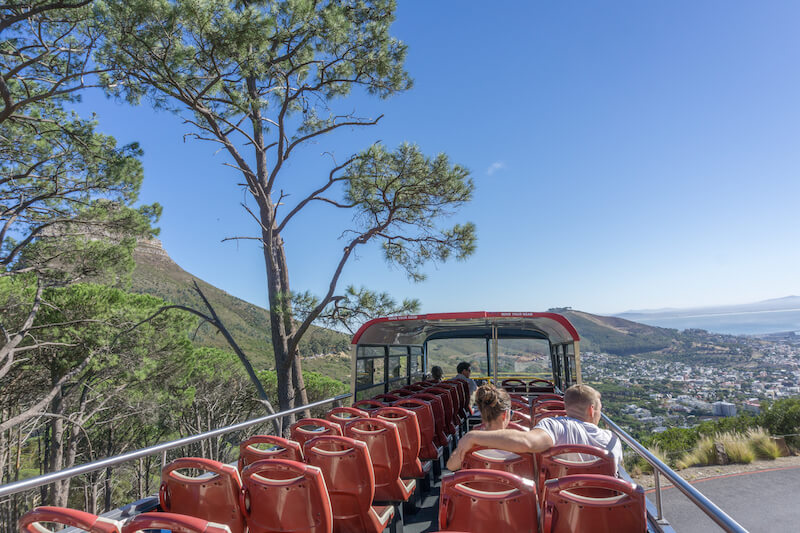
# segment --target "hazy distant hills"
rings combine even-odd
[[[800,296],[788,296],[748,304],[678,309],[635,310],[622,313],[615,316],[642,323],[669,328],[684,329],[694,328],[729,334],[748,334],[755,335],[793,331],[800,331]]]

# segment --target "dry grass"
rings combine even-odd
[[[781,452],[777,444],[773,441],[768,433],[762,428],[755,428],[757,429],[752,429],[747,432],[747,438],[750,446],[757,458],[774,460],[781,456]]]
[[[756,454],[751,447],[749,439],[744,435],[732,433],[723,433],[716,436],[716,441],[722,443],[731,463],[749,464],[756,458]]]
[[[694,449],[684,455],[676,461],[676,469],[683,469],[691,466],[702,465],[707,465],[716,463],[716,451],[714,445],[714,441],[711,437],[705,436],[699,440]]]

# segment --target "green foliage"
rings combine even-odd
[[[349,386],[341,382],[316,372],[308,372],[304,371],[303,375],[309,402],[314,402],[344,393],[349,390]],[[277,391],[277,374],[274,370],[258,371],[258,376],[270,398],[276,397]]]
[[[786,437],[787,443],[797,447],[800,442],[800,438],[792,435],[799,433],[800,433],[800,398],[785,398],[763,406],[763,410],[759,418],[759,423],[773,435],[781,436],[786,435],[791,435]]]

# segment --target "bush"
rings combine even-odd
[[[773,460],[781,456],[781,452],[777,444],[773,441],[768,433],[762,428],[757,428],[747,431],[747,438],[750,446],[758,459],[768,459]]]
[[[716,463],[716,452],[713,439],[707,436],[703,436],[697,443],[696,447],[692,450],[684,454],[680,459],[676,461],[676,469],[683,469],[692,466],[703,466]]]
[[[751,447],[749,439],[740,434],[732,433],[723,433],[717,435],[716,440],[722,444],[730,462],[734,463],[747,464],[751,463],[755,458],[755,453]]]

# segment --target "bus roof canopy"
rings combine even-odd
[[[445,313],[378,318],[365,323],[353,337],[352,344],[397,345],[417,345],[433,339],[456,338],[492,338],[492,327],[498,328],[498,338],[528,338],[549,340],[551,344],[571,343],[580,340],[577,331],[564,316],[552,313],[515,312],[480,312]]]

